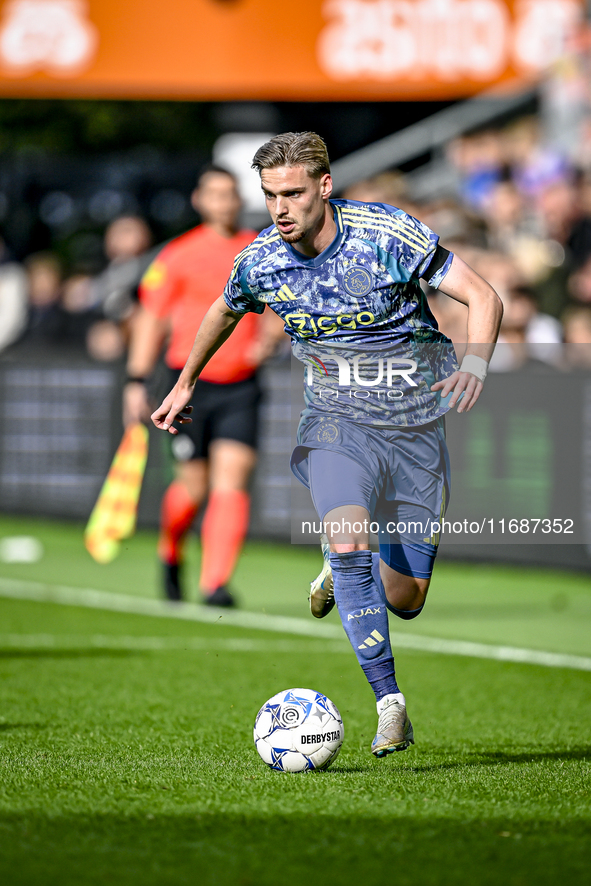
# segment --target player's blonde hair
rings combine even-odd
[[[260,173],[264,169],[303,166],[311,177],[320,178],[323,174],[330,173],[330,164],[326,144],[320,136],[313,132],[289,132],[276,135],[258,149],[252,161],[252,167]]]

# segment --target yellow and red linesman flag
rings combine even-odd
[[[129,537],[135,532],[138,502],[148,454],[148,431],[145,425],[139,423],[128,426],[124,434],[85,530],[85,544],[88,551],[97,562],[108,563],[114,559],[119,551],[121,540]]]

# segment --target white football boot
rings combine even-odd
[[[405,699],[403,693],[397,693],[386,696],[377,703],[377,709],[379,717],[377,732],[371,746],[371,751],[376,757],[380,758],[397,751],[406,750],[410,744],[414,744],[414,737],[412,725],[407,715]]]
[[[324,562],[322,570],[316,579],[311,583],[309,599],[311,614],[317,618],[323,618],[331,611],[335,604],[333,578],[329,559],[330,551],[328,539],[326,535],[321,535],[321,546]]]

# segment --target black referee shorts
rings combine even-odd
[[[258,432],[258,409],[261,398],[261,389],[256,375],[245,380],[233,383],[219,384],[198,380],[191,403],[193,410],[191,414],[192,422],[188,424],[174,423],[180,433],[171,439],[172,454],[176,461],[186,461],[207,458],[210,444],[213,440],[222,439],[235,440],[256,449]],[[171,370],[171,388],[177,382],[181,370]]]

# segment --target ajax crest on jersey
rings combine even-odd
[[[373,286],[373,280],[371,274],[363,267],[358,265],[354,265],[347,270],[344,275],[343,282],[346,292],[356,298],[360,298],[370,292]]]
[[[265,763],[276,771],[291,772],[326,769],[338,755],[344,738],[344,727],[338,708],[324,695],[309,689],[292,689],[282,691],[267,701],[257,714],[254,729],[254,739],[257,751]]]

